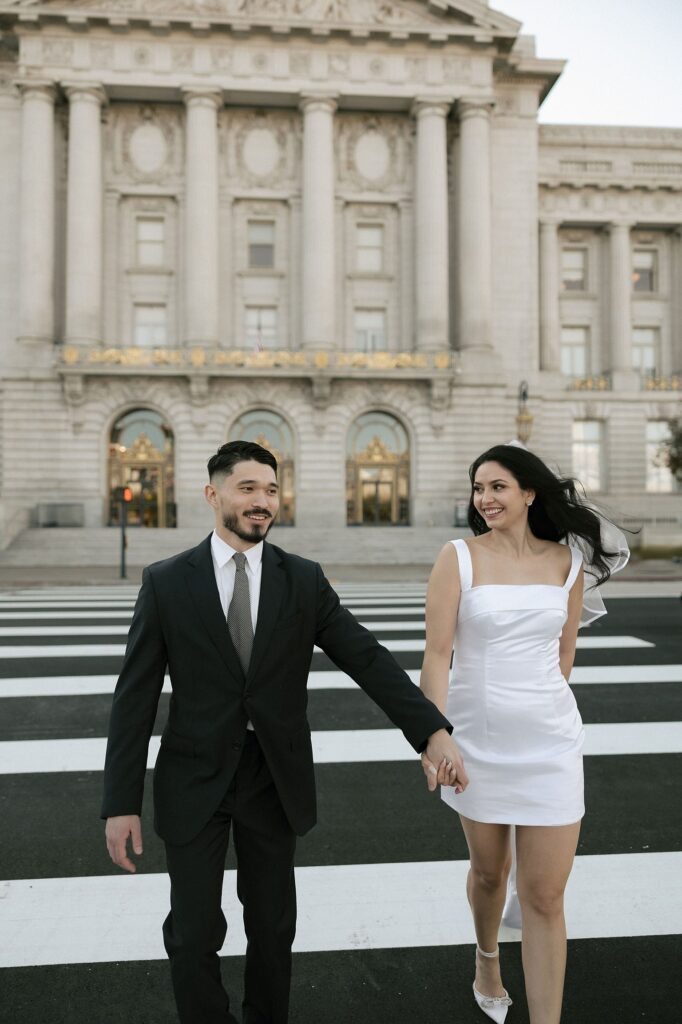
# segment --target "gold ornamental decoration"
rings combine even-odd
[[[58,358],[62,364],[68,366],[173,367],[181,370],[185,368],[198,369],[216,367],[261,370],[274,370],[278,369],[375,371],[428,370],[446,371],[452,367],[452,357],[449,351],[427,352],[398,352],[380,351],[374,352],[271,349],[252,350],[238,349],[207,349],[203,347],[181,348],[146,348],[134,346],[98,346],[87,349],[68,344],[60,349]],[[590,381],[575,381],[572,386],[577,389],[602,389],[591,378]],[[673,378],[673,390],[679,387],[678,378]]]

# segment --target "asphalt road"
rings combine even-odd
[[[100,653],[124,644],[134,588],[0,591],[0,1023],[16,1024],[171,1024],[176,1018],[159,930],[167,897],[162,844],[153,834],[149,799],[144,811],[145,851],[135,878],[124,877],[107,859],[98,813],[103,743],[120,653]],[[485,1019],[471,999],[473,940],[461,886],[467,852],[456,816],[425,789],[419,765],[393,743],[393,727],[361,691],[345,687],[321,652],[312,663],[309,717],[321,758],[317,771],[320,818],[317,828],[299,843],[297,862],[301,912],[294,966],[291,1024],[415,1024],[426,1020],[479,1024]],[[682,744],[682,602],[672,597],[641,596],[607,600],[609,615],[583,633],[601,646],[578,650],[575,692],[587,731],[586,816],[567,900],[569,955],[563,1020],[572,1024],[673,1024],[682,1014],[673,1009],[682,945],[682,838],[678,805]],[[394,657],[414,673],[421,663],[423,587],[409,583],[389,585],[355,584],[340,588],[345,600],[384,642],[404,641]],[[527,1023],[518,931],[501,934],[505,984],[515,1000],[507,1024]],[[231,927],[222,969],[238,1006],[243,964],[238,916],[232,909],[229,874],[225,889]],[[169,696],[163,694],[154,733],[161,733]]]

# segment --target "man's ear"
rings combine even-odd
[[[215,487],[210,483],[205,485],[204,491],[204,495],[205,499],[213,508],[217,508],[217,496]]]

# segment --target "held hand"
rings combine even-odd
[[[440,730],[430,737],[426,749],[421,756],[421,762],[426,777],[429,791],[434,791],[439,784],[454,787],[456,792],[462,792],[467,786],[469,781],[459,749],[446,730]]]
[[[140,817],[136,815],[125,815],[108,818],[106,822],[105,833],[108,852],[113,862],[118,866],[132,873],[136,872],[136,866],[127,855],[127,843],[129,836],[131,839],[133,852],[138,856],[143,853],[143,849]]]

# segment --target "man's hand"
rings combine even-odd
[[[127,841],[129,836],[132,841],[132,848],[134,853],[139,856],[143,853],[143,849],[140,817],[135,815],[109,817],[106,822],[105,833],[108,852],[113,862],[118,866],[132,873],[136,872],[136,866],[127,855]]]
[[[428,791],[433,791],[440,785],[453,786],[456,792],[462,792],[467,786],[469,781],[459,749],[447,731],[442,729],[430,736],[427,746],[421,757],[422,766],[427,779]]]

